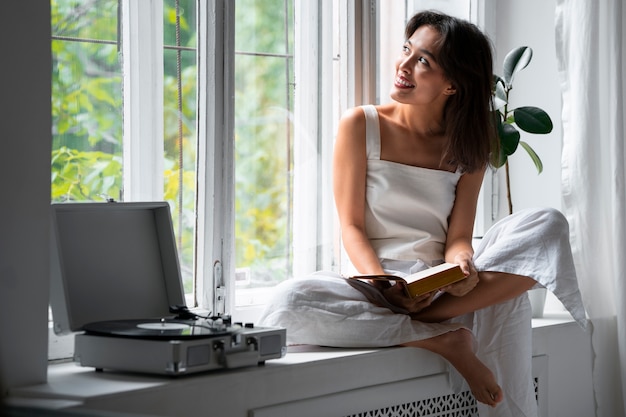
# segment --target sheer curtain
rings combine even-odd
[[[556,13],[556,47],[562,90],[563,151],[562,170],[564,209],[572,229],[572,245],[582,294],[592,325],[593,377],[597,417],[624,416],[626,389],[626,244],[626,178],[624,166],[626,162],[624,120],[626,116],[624,105],[625,88],[623,69],[625,52],[623,27],[625,12],[621,0],[590,1],[586,0],[557,0]]]

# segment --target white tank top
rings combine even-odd
[[[373,105],[362,106],[366,119],[367,178],[366,191],[365,224],[367,234],[379,258],[384,259],[421,262],[429,266],[442,263],[444,255],[444,248],[448,227],[448,219],[454,203],[456,187],[461,173],[412,166],[380,159],[380,128],[378,114]]]

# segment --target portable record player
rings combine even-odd
[[[281,328],[268,328],[232,323],[229,316],[207,317],[190,311],[186,306],[169,205],[165,202],[135,203],[72,203],[51,205],[51,289],[50,302],[54,323],[54,331],[58,334],[76,333],[74,359],[79,365],[96,368],[169,375],[179,375],[212,370],[256,365],[283,356],[286,350],[286,330]]]

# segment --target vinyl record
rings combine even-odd
[[[88,334],[107,336],[136,338],[173,340],[178,339],[194,339],[226,335],[233,332],[227,328],[214,328],[208,322],[201,320],[177,320],[155,319],[142,319],[138,320],[120,320],[96,322],[90,323],[83,326],[83,330]]]

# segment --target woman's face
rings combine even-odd
[[[437,59],[438,49],[435,44],[440,38],[440,34],[430,26],[420,26],[403,45],[402,52],[395,64],[396,74],[391,92],[391,98],[399,102],[407,104],[431,104],[438,101],[445,102],[448,96],[455,92],[451,82],[446,78],[442,69],[438,64]]]

